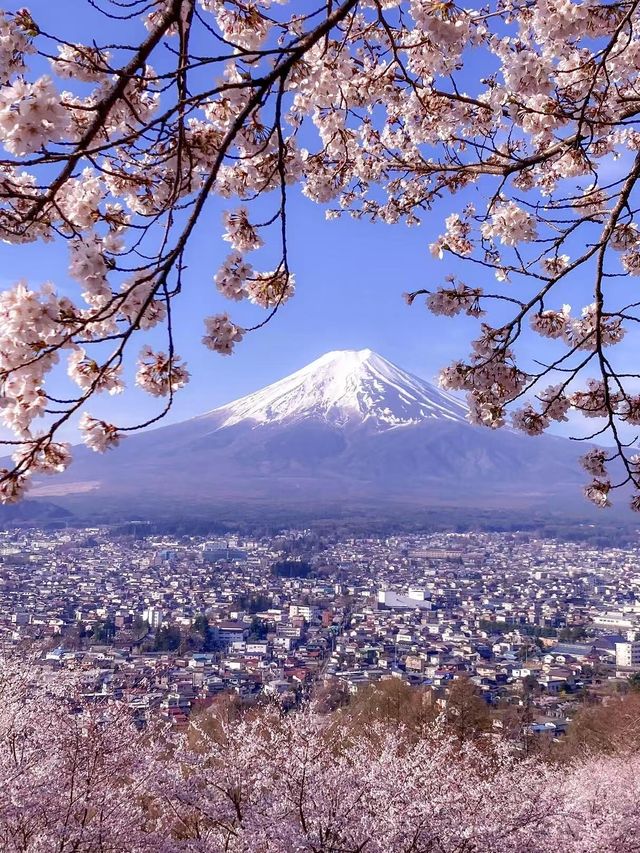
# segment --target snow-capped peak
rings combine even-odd
[[[209,414],[216,416],[218,429],[248,420],[260,424],[291,422],[312,418],[336,425],[364,422],[381,430],[437,419],[466,423],[466,407],[455,398],[440,391],[430,383],[404,371],[369,349],[329,352],[295,373],[256,392],[217,409]]]

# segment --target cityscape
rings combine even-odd
[[[606,702],[613,692],[626,690],[640,671],[640,553],[638,546],[607,547],[537,539],[524,533],[450,533],[362,538],[322,537],[310,530],[286,530],[271,538],[148,535],[141,524],[135,536],[112,533],[109,528],[5,531],[0,534],[0,636],[4,648],[33,656],[51,677],[63,670],[80,674],[84,702],[125,700],[141,725],[159,715],[179,728],[225,693],[246,707],[273,701],[288,709],[308,701],[343,702],[369,686],[392,679],[428,694],[434,706],[445,710],[452,685],[465,679],[499,719],[501,709],[527,707],[521,734],[561,739],[583,703]]]

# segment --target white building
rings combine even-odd
[[[378,592],[378,604],[379,608],[398,609],[411,609],[430,610],[432,607],[431,602],[426,600],[427,593],[422,589],[410,588],[407,594],[402,594],[389,590],[383,589]]]
[[[143,611],[143,620],[147,622],[152,629],[158,629],[162,624],[164,617],[162,609],[154,606],[150,606]]]
[[[593,620],[594,624],[598,627],[616,629],[620,630],[625,629],[632,629],[636,628],[638,622],[637,617],[632,614],[624,613],[620,611],[608,611],[594,615]]]
[[[640,641],[626,641],[628,642],[616,643],[616,666],[620,667],[636,669],[640,670]]]
[[[310,622],[318,616],[318,608],[310,605],[296,604],[290,604],[289,609],[289,618],[300,617],[305,618],[305,621]]]

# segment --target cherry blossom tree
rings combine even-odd
[[[154,829],[153,817],[146,805],[143,796],[153,764],[149,734],[137,731],[125,706],[111,702],[93,706],[83,703],[78,681],[59,673],[49,674],[22,658],[0,661],[0,847],[8,853],[39,851],[120,853],[124,850],[137,851],[148,850]]]
[[[359,730],[343,722],[339,714],[320,715],[310,707],[284,716],[275,708],[216,720],[214,727],[206,717],[195,718],[185,732],[152,724],[142,731],[134,726],[125,702],[87,701],[78,678],[46,671],[33,662],[4,659],[0,663],[0,846],[9,853],[122,853],[219,853],[355,853],[574,853],[636,853],[639,830],[640,757],[636,749],[605,755],[590,754],[554,766],[526,756],[512,744],[487,731],[475,741],[463,741],[447,730],[444,719],[428,722],[420,733],[391,723],[373,722]]]
[[[549,771],[543,766],[516,760],[499,747],[491,756],[469,743],[460,750],[457,739],[434,729],[416,743],[401,730],[375,724],[359,734],[312,713],[293,714],[283,719],[272,713],[227,726],[219,742],[202,741],[199,750],[189,749],[176,755],[174,785],[164,780],[163,794],[172,805],[167,831],[192,840],[187,849],[202,851],[259,851],[266,853],[289,851],[370,851],[376,853],[423,851],[485,851],[489,853],[552,849],[545,846],[531,846],[532,835],[551,825],[548,794]]]
[[[338,716],[321,716],[308,709],[283,717],[274,710],[223,724],[212,741],[196,721],[193,731],[178,738],[163,771],[155,775],[151,794],[161,819],[157,830],[176,845],[170,849],[211,853],[215,851],[277,853],[294,850],[306,853],[366,853],[550,853],[559,849],[579,853],[597,848],[609,853],[632,853],[637,847],[638,753],[588,757],[557,768],[521,755],[508,743],[494,737],[462,744],[438,722],[425,727],[418,740],[404,728],[375,722],[359,732],[342,725]]]
[[[589,449],[582,462],[591,480],[584,491],[599,506],[608,506],[613,488],[631,486],[631,508],[640,510],[640,456],[632,449],[628,429],[640,424],[639,377],[620,353],[638,331],[640,303],[631,284],[640,271],[637,180],[640,174],[638,2],[495,0],[473,9],[431,0],[346,0],[319,5],[236,0],[91,0],[97,31],[104,15],[123,33],[121,42],[76,44],[60,33],[45,32],[29,10],[7,10],[0,18],[0,236],[13,244],[63,242],[69,249],[69,274],[80,286],[77,299],[61,295],[55,283],[34,288],[24,281],[0,293],[0,392],[2,424],[13,431],[14,463],[0,473],[1,500],[19,500],[34,473],[63,471],[72,458],[58,431],[76,415],[86,446],[101,452],[117,445],[125,433],[161,419],[190,374],[174,347],[171,306],[190,282],[184,254],[212,196],[229,201],[222,225],[231,252],[212,278],[218,290],[231,301],[247,300],[266,313],[245,329],[228,314],[203,315],[203,344],[227,356],[246,334],[268,321],[294,293],[295,279],[287,251],[288,198],[297,186],[333,219],[346,215],[394,224],[417,225],[444,196],[453,206],[430,250],[435,258],[468,262],[465,280],[445,273],[441,284],[411,289],[409,303],[424,295],[428,310],[447,317],[463,314],[479,320],[471,351],[441,372],[442,387],[467,392],[473,422],[497,429],[507,423],[534,436],[575,412],[595,423],[589,437],[606,439],[612,450]],[[145,424],[117,425],[90,415],[93,395],[121,393],[125,360],[137,358],[136,384],[165,403]],[[56,398],[51,385],[56,366],[62,365],[77,391],[70,397]],[[264,247],[277,246],[279,261],[267,270],[249,260]],[[166,349],[152,349],[145,333],[164,324]],[[546,339],[536,350],[525,342]]]

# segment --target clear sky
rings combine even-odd
[[[329,350],[371,348],[409,371],[435,382],[438,369],[454,359],[466,357],[476,322],[462,317],[451,320],[431,316],[420,301],[408,308],[401,296],[404,291],[441,284],[447,272],[457,272],[469,285],[489,283],[495,289],[491,273],[478,273],[477,268],[433,260],[427,246],[441,233],[445,215],[460,208],[464,201],[447,199],[424,217],[421,227],[391,226],[349,220],[326,221],[323,210],[292,188],[290,193],[289,226],[290,265],[297,278],[296,295],[266,327],[246,337],[231,358],[222,357],[205,349],[201,343],[203,316],[227,310],[241,325],[250,325],[264,318],[260,308],[227,302],[217,292],[212,278],[230,248],[222,239],[221,211],[238,205],[211,202],[189,247],[183,293],[174,303],[176,350],[186,359],[193,378],[187,388],[178,392],[169,420],[176,421],[197,415],[283,377]],[[78,294],[79,286],[68,277],[66,247],[39,243],[32,246],[4,246],[1,285],[6,288],[22,277],[34,287],[49,279],[63,292]],[[85,2],[63,0],[62,5],[36,0],[28,5],[37,20],[45,27],[79,39],[87,37],[89,24]],[[90,403],[89,411],[123,425],[150,418],[158,401],[135,390],[132,384],[122,396]],[[275,252],[267,248],[249,257],[256,269],[273,269]],[[73,10],[74,20],[59,24],[60,9]],[[163,340],[156,336],[152,342],[159,346]]]
[[[330,350],[371,348],[407,369],[433,381],[440,365],[464,353],[456,330],[466,323],[445,323],[432,317],[420,303],[408,308],[401,293],[440,280],[446,268],[431,258],[427,245],[438,233],[440,216],[414,229],[349,220],[325,221],[323,210],[293,190],[291,197],[289,240],[290,263],[297,280],[296,294],[263,329],[247,335],[231,357],[223,357],[202,347],[202,315],[226,310],[240,322],[250,324],[263,318],[262,309],[228,302],[218,294],[212,277],[230,248],[222,239],[221,206],[213,204],[189,248],[183,293],[175,301],[176,348],[188,362],[193,381],[177,394],[172,419],[182,419],[212,408],[282,377]],[[3,286],[23,277],[34,286],[50,278],[60,290],[77,294],[78,286],[68,277],[66,248],[49,245],[3,247]],[[108,398],[109,406],[132,418],[149,412],[154,400],[129,390],[119,398]],[[260,269],[259,252],[250,259]]]

